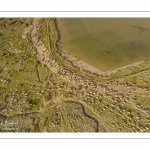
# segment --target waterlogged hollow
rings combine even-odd
[[[57,20],[59,25],[59,29],[61,33],[61,41],[65,50],[70,54],[87,63],[103,71],[111,70],[143,60],[150,60],[150,18],[62,18]]]

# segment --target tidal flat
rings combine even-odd
[[[145,60],[149,60],[150,56],[150,19],[148,18],[59,18],[57,20],[61,36],[61,42],[66,52],[70,54],[78,59],[83,61],[90,65],[95,67],[103,71],[108,71],[134,63]]]

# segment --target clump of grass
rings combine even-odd
[[[3,33],[0,32],[0,36],[3,36]]]
[[[29,109],[31,110],[35,108],[35,107],[39,107],[41,103],[41,99],[38,98],[34,99],[33,99],[28,103],[31,104],[30,108]]]

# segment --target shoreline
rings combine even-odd
[[[140,61],[127,65],[111,70],[107,71],[103,71],[90,65],[87,63],[81,60],[79,60],[73,56],[67,53],[65,50],[61,41],[61,33],[59,25],[59,18],[56,18],[55,20],[55,24],[58,35],[57,46],[59,52],[61,56],[62,57],[67,61],[69,61],[72,65],[73,67],[77,68],[82,71],[90,73],[98,76],[105,75],[109,75],[118,71],[120,71],[124,69],[129,68],[131,69],[139,66],[140,65],[150,61],[144,60]]]
[[[113,81],[110,79],[106,84],[105,76],[102,81],[102,82],[98,80],[98,81],[80,72],[75,72],[71,70],[57,61],[53,55],[52,51],[57,51],[57,47],[52,45],[56,45],[57,36],[55,30],[55,26],[54,22],[52,22],[52,26],[53,32],[48,29],[47,31],[49,39],[48,41],[52,41],[50,49],[46,48],[42,40],[41,33],[42,26],[44,21],[44,19],[36,18],[34,18],[33,23],[32,22],[33,27],[30,33],[33,46],[36,50],[36,55],[39,61],[42,65],[43,67],[47,67],[52,73],[56,75],[56,81],[59,77],[60,81],[61,82],[57,81],[61,84],[55,84],[56,82],[54,82],[54,88],[60,93],[63,94],[57,106],[58,108],[61,104],[61,102],[66,102],[68,98],[70,100],[75,100],[73,101],[79,103],[84,107],[84,111],[87,115],[87,117],[98,121],[96,131],[101,132],[105,132],[110,131],[110,128],[107,128],[106,124],[107,122],[103,122],[103,118],[106,116],[101,116],[102,112],[104,111],[110,107],[112,107],[112,109],[108,112],[115,115],[118,119],[118,116],[124,118],[122,119],[126,118],[126,116],[119,113],[122,109],[118,106],[122,105],[126,107],[126,103],[130,100],[129,96],[135,97],[135,92],[139,92],[139,86],[130,85],[126,84],[126,82]],[[148,88],[148,87],[142,87],[141,91],[143,95],[143,89],[147,94]],[[114,102],[119,102],[119,103],[116,107],[116,109],[113,113],[114,107]],[[99,107],[103,101],[104,99],[106,103],[103,103],[102,107]],[[148,112],[144,111],[144,114],[148,116]],[[126,130],[127,126],[123,126],[123,129]],[[131,124],[128,120],[125,124]],[[50,35],[55,35],[55,36],[50,38]],[[132,131],[132,127],[131,130],[129,127],[128,131]],[[122,86],[119,89],[118,86]],[[55,103],[58,100],[54,100]],[[102,98],[102,101],[99,100]],[[110,104],[108,105],[105,104]]]

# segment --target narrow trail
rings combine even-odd
[[[40,75],[38,70],[38,66],[35,66],[36,71],[38,80],[40,83],[43,83],[40,78]]]

